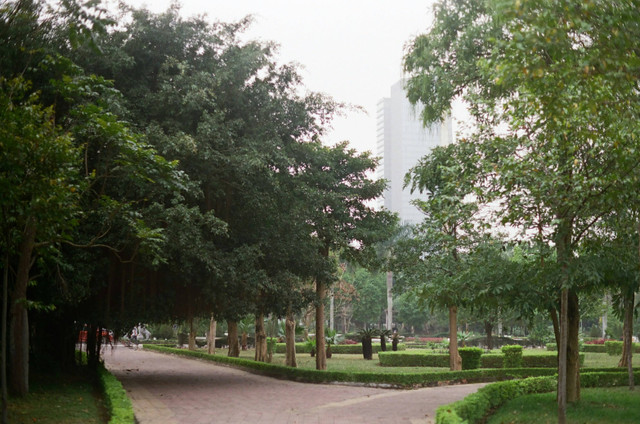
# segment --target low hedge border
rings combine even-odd
[[[457,402],[439,407],[436,411],[436,424],[472,424],[483,422],[487,415],[508,401],[520,396],[537,393],[554,392],[557,388],[557,376],[527,378],[523,380],[505,381],[494,383],[481,388],[476,392]],[[610,371],[586,372],[580,374],[581,387],[603,387],[628,386],[628,374],[623,370]],[[640,383],[640,370],[634,368],[634,380],[636,384]]]
[[[608,353],[613,356],[622,354],[622,341],[608,341],[603,344],[580,344],[580,352],[593,353]],[[545,348],[549,351],[557,351],[557,343],[547,343]],[[640,353],[640,344],[634,342],[634,353]]]
[[[121,383],[101,364],[98,367],[98,375],[99,383],[104,394],[106,404],[110,418],[107,424],[135,424],[134,414],[131,402],[126,393]]]
[[[449,367],[449,353],[436,353],[414,352],[408,350],[403,352],[378,352],[379,361],[381,366],[398,367]],[[557,355],[549,352],[532,355],[523,355],[521,360],[523,368],[557,368]],[[504,364],[504,355],[499,353],[491,353],[489,354],[483,354],[480,358],[480,368],[503,368]],[[580,352],[580,365],[584,364],[585,354]]]
[[[362,354],[362,343],[357,344],[343,345],[331,345],[331,350],[332,354]],[[310,353],[310,348],[307,343],[296,343],[296,353]],[[275,353],[286,353],[286,343],[277,343]],[[381,347],[379,344],[375,344],[371,347],[373,348],[373,353],[379,353]],[[407,349],[406,344],[399,343],[398,346],[398,351],[403,351]],[[387,351],[391,351],[391,344],[387,343]]]
[[[144,345],[144,349],[171,354],[202,359],[241,368],[259,374],[277,378],[310,383],[328,383],[351,384],[391,388],[429,387],[445,384],[454,384],[480,382],[491,382],[539,376],[552,376],[558,371],[554,368],[523,368],[501,369],[484,369],[460,371],[425,372],[390,374],[389,373],[324,371],[294,368],[273,364],[258,362],[250,359],[236,358],[218,355],[210,355],[205,352],[148,345]]]

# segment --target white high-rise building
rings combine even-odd
[[[411,200],[420,197],[419,193],[410,194],[410,188],[403,189],[405,174],[418,163],[419,159],[426,155],[435,147],[453,142],[451,118],[447,118],[443,123],[435,123],[429,129],[423,126],[420,116],[420,109],[411,105],[407,98],[403,85],[403,81],[399,81],[391,87],[390,97],[381,99],[378,103],[377,112],[377,154],[381,159],[377,172],[377,177],[386,179],[389,184],[380,203],[387,209],[398,214],[402,223],[416,224],[422,221],[423,215],[421,211],[411,204]]]

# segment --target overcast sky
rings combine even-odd
[[[324,140],[330,144],[344,140],[350,141],[351,145],[360,151],[371,150],[375,155],[376,135],[376,104],[381,98],[389,96],[390,86],[402,77],[402,59],[405,45],[417,35],[426,32],[431,22],[432,0],[326,0],[320,1],[290,0],[182,0],[182,14],[186,17],[204,14],[212,21],[232,22],[251,14],[256,19],[248,33],[249,38],[275,42],[280,45],[279,60],[284,63],[295,62],[302,66],[301,73],[304,83],[308,90],[328,94],[338,101],[350,103],[364,108],[366,113],[351,112],[344,118],[336,118],[333,131]],[[138,7],[144,5],[155,13],[166,10],[171,0],[123,0],[128,4]]]

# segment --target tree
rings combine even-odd
[[[424,113],[425,119],[438,119],[456,94],[466,93],[479,125],[478,139],[485,149],[485,162],[495,184],[493,191],[503,204],[503,220],[524,229],[543,228],[545,240],[554,243],[557,262],[561,271],[560,288],[561,297],[559,384],[559,422],[565,422],[565,402],[579,399],[579,381],[577,341],[579,321],[577,287],[571,272],[575,249],[590,227],[613,207],[625,185],[625,181],[637,165],[635,124],[638,106],[636,85],[638,64],[635,46],[630,37],[637,33],[636,23],[638,8],[630,2],[612,4],[602,1],[593,1],[577,6],[570,2],[543,2],[491,3],[473,8],[463,0],[449,7],[443,3],[437,7],[435,28],[447,28],[447,43],[434,31],[417,39],[406,58],[407,70],[413,74],[409,84],[410,98],[428,104],[440,94],[444,100],[433,114]],[[440,82],[436,77],[449,70],[454,76]],[[482,35],[472,44],[467,43],[473,34]]]
[[[328,255],[331,251],[340,252],[345,258],[360,262],[373,261],[375,257],[373,244],[388,237],[390,229],[396,219],[386,211],[375,211],[367,203],[381,195],[386,183],[382,180],[376,181],[371,180],[368,175],[375,167],[377,162],[367,153],[358,154],[345,143],[340,143],[333,147],[326,147],[316,141],[305,144],[298,162],[292,172],[301,182],[299,195],[310,206],[305,217],[310,224],[308,236],[317,243],[317,251],[322,259],[314,269],[316,292],[315,304],[316,310],[316,337],[317,345],[316,368],[322,370],[326,369],[326,356],[324,332],[324,302],[327,286],[335,280],[336,271],[335,261]]]
[[[465,297],[469,291],[466,287],[467,283],[462,277],[464,263],[460,256],[473,249],[478,240],[479,234],[478,222],[476,218],[478,207],[471,197],[474,192],[474,180],[475,172],[471,145],[461,144],[437,147],[407,174],[405,183],[425,194],[426,199],[415,202],[425,214],[424,220],[415,230],[412,238],[400,243],[395,272],[404,285],[416,290],[419,295],[431,308],[438,307],[447,308],[449,312],[450,370],[461,370],[461,359],[457,352],[457,317],[458,307],[467,301]]]

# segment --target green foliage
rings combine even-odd
[[[607,354],[611,356],[618,356],[622,355],[623,347],[623,341],[607,341],[604,343],[604,347]],[[640,353],[640,343],[632,343],[632,349],[634,353]]]
[[[407,351],[403,352],[379,352],[378,356],[381,366],[406,367],[412,366],[419,367],[449,367],[449,354],[427,353],[418,353],[411,351]]]
[[[494,409],[499,407],[508,401],[517,397],[529,394],[551,392],[557,389],[557,377],[533,377],[522,380],[507,381],[490,384],[480,389],[475,393],[468,396],[463,400],[439,407],[436,412],[436,423],[440,424],[447,423],[479,423]],[[582,372],[581,377],[581,387],[604,387],[623,386],[628,384],[628,377],[624,372],[618,371],[610,372]],[[634,372],[635,380],[640,382],[640,372]]]
[[[109,412],[109,424],[133,424],[135,421],[132,404],[125,391],[122,385],[109,371],[105,369],[103,365],[98,366],[99,382],[105,397],[107,408]]]
[[[333,354],[362,354],[362,344],[351,344],[345,345],[339,344],[337,345],[332,345],[331,349]],[[305,342],[306,343],[296,343],[296,353],[310,353],[310,349],[309,344]],[[286,353],[286,344],[282,343],[278,343],[276,346],[276,353]],[[373,353],[380,353],[380,345],[372,345]],[[405,351],[407,348],[406,344],[398,344],[398,350]]]
[[[500,348],[504,356],[504,368],[518,368],[522,366],[522,346],[516,345],[507,345]]]
[[[472,369],[476,369],[480,367],[480,359],[483,354],[483,349],[479,348],[469,347],[459,348],[458,352],[462,359],[462,369],[465,370]]]

